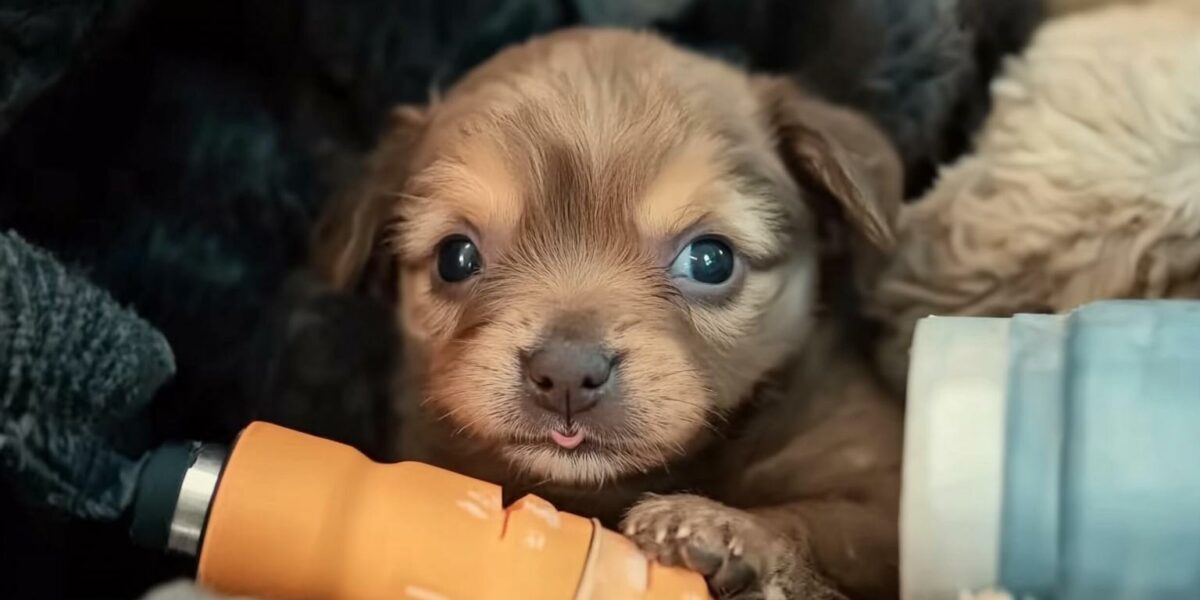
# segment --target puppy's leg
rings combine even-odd
[[[771,529],[795,540],[802,540],[812,563],[826,579],[835,582],[838,588],[851,597],[863,600],[897,598],[899,593],[898,536],[896,518],[879,506],[843,500],[797,501],[776,507],[751,509],[751,513],[766,522]]]
[[[703,497],[681,494],[649,497],[632,507],[623,523],[623,529],[648,555],[664,564],[688,567],[704,575],[713,593],[721,600],[787,600],[791,599],[840,600],[844,597],[819,576],[815,568],[805,531],[797,528],[804,519],[784,509],[759,513],[737,509]]]
[[[665,564],[686,566],[705,575],[718,599],[738,598],[799,598],[826,599],[843,598],[842,593],[861,599],[894,598],[899,594],[898,541],[895,518],[880,505],[842,500],[800,500],[770,507],[741,510],[706,498],[690,495],[650,496],[632,507],[623,522],[623,529],[645,552]]]

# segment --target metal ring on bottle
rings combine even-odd
[[[196,451],[194,460],[184,476],[176,506],[172,518],[168,535],[167,546],[169,550],[193,556],[198,555],[201,541],[209,510],[226,457],[226,452],[222,447],[215,445],[201,445]]]

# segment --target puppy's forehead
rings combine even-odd
[[[772,204],[754,196],[750,187],[765,191],[772,178],[761,170],[775,162],[769,138],[755,123],[755,113],[744,77],[699,59],[667,53],[663,45],[647,56],[666,64],[621,62],[586,44],[559,43],[566,48],[542,64],[477,78],[459,93],[450,95],[434,120],[434,159],[419,179],[428,186],[419,193],[439,196],[440,211],[457,211],[441,220],[463,219],[503,242],[537,241],[537,248],[559,250],[588,241],[614,244],[665,241],[703,219],[720,219],[741,229],[729,235],[765,244]],[[693,69],[682,79],[679,69]]]
[[[687,116],[672,120],[660,114],[652,118],[633,115],[626,126],[608,132],[602,129],[584,130],[561,136],[533,127],[512,128],[508,146],[521,215],[515,224],[516,240],[535,241],[535,248],[558,252],[573,245],[608,245],[626,258],[628,246],[637,245],[651,252],[672,252],[681,235],[711,233],[730,238],[746,255],[766,261],[780,253],[787,237],[791,234],[799,204],[789,178],[770,151],[727,136]]]
[[[523,226],[528,229],[559,231],[563,233],[608,233],[636,225],[634,217],[665,166],[695,141],[696,134],[684,116],[660,109],[656,115],[651,108],[645,113],[613,114],[618,111],[592,108],[606,114],[586,114],[583,107],[575,107],[560,118],[548,117],[541,107],[531,106],[520,112],[505,131],[505,142],[522,195]]]

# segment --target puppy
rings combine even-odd
[[[901,439],[900,413],[856,361],[844,332],[851,273],[833,272],[891,242],[889,223],[901,195],[901,164],[881,133],[860,116],[813,99],[783,80],[755,78],[646,34],[607,30],[568,30],[507,50],[475,70],[430,107],[399,109],[360,187],[324,221],[318,239],[319,263],[333,285],[392,292],[404,341],[405,377],[399,387],[400,455],[542,495],[562,508],[620,525],[651,557],[700,571],[718,597],[783,598],[887,597],[896,595],[898,470]]]

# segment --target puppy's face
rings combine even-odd
[[[465,79],[440,104],[405,119],[418,133],[393,153],[383,150],[376,159],[377,176],[363,201],[378,208],[345,217],[379,223],[372,233],[399,268],[398,315],[408,341],[407,358],[424,386],[423,410],[451,424],[455,434],[474,439],[533,477],[592,484],[665,465],[718,434],[726,418],[752,395],[754,385],[801,347],[813,316],[817,271],[818,221],[805,196],[838,197],[871,236],[886,237],[885,218],[876,200],[876,169],[855,170],[855,159],[819,124],[810,128],[800,109],[822,112],[817,119],[852,119],[852,128],[869,127],[853,116],[802,98],[792,87],[750,78],[724,66],[680,51],[652,37],[609,31],[562,33],[503,53]],[[797,181],[797,170],[817,190],[807,192]],[[867,144],[887,144],[871,130]],[[337,250],[346,269],[346,244]]]

